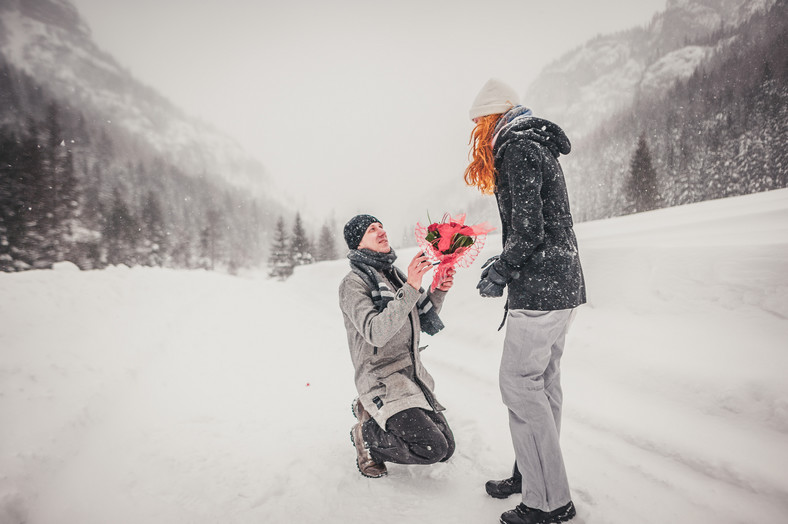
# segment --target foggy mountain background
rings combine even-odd
[[[788,39],[788,15],[785,1],[773,2],[768,0],[680,1],[671,0],[666,11],[655,16],[647,27],[597,38],[547,68],[525,97],[557,122],[562,122],[573,141],[573,152],[562,160],[570,189],[575,218],[582,221],[604,218],[647,209],[635,207],[636,196],[626,189],[632,175],[632,162],[638,139],[643,137],[653,159],[656,193],[651,209],[776,189],[788,185],[788,164],[786,132],[788,128]]]
[[[174,103],[137,80],[93,41],[90,30],[72,3],[65,0],[0,0],[0,270],[11,271],[46,267],[66,259],[85,269],[120,263],[229,270],[264,265],[277,241],[276,224],[283,216],[288,229],[299,212],[307,216],[305,228],[313,250],[321,225],[341,247],[341,224],[356,209],[338,208],[328,216],[314,216],[306,197],[332,201],[339,196],[305,187],[291,199],[272,182],[282,174],[268,172],[261,162],[224,133],[188,115]],[[557,122],[573,141],[573,152],[562,160],[577,221],[609,217],[632,212],[785,187],[786,69],[786,2],[771,0],[672,0],[645,25],[592,39],[548,65],[521,98],[537,115]],[[498,221],[493,199],[482,197],[461,182],[461,161],[446,158],[448,168],[415,186],[410,199],[397,199],[397,216],[385,219],[395,245],[412,243],[412,222],[426,219],[426,213],[467,212],[473,221]],[[370,199],[357,205],[374,207],[378,189],[412,183],[404,173],[401,179],[376,177],[376,166],[369,166],[369,177],[356,184],[370,184]],[[340,174],[343,166],[328,165],[315,175],[315,185]],[[442,132],[442,122],[431,122],[422,131],[425,141]],[[304,155],[318,155],[320,144],[304,143]],[[375,144],[400,156],[400,144]],[[486,78],[476,78],[467,104]],[[645,186],[651,193],[645,204],[637,191]],[[650,179],[632,182],[634,170]],[[533,42],[525,42],[522,53],[534,52]],[[464,116],[467,106],[455,109]]]
[[[259,265],[264,259],[267,243],[282,205],[267,197],[268,176],[260,163],[228,137],[183,113],[179,108],[152,89],[139,82],[91,41],[90,32],[71,3],[42,0],[1,0],[0,5],[0,126],[2,183],[0,193],[2,208],[0,227],[0,268],[7,270],[48,267],[54,262],[68,259],[84,269],[119,263],[231,269]]]

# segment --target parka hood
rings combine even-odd
[[[495,139],[494,149],[498,149],[511,140],[522,139],[528,139],[545,146],[557,159],[560,154],[567,155],[571,150],[571,144],[569,139],[561,128],[553,122],[541,118],[530,116],[521,116],[514,119],[503,127]]]

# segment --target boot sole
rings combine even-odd
[[[487,492],[490,497],[497,499],[506,499],[515,493],[503,494],[495,494],[488,492]]]
[[[570,511],[558,516],[555,518],[550,520],[547,524],[557,524],[561,523],[566,522],[572,519],[576,516],[576,511],[573,505]]]
[[[572,507],[571,511],[555,517],[555,518],[543,521],[539,524],[559,524],[573,519],[576,515],[576,511],[574,507]],[[503,518],[499,519],[500,524],[511,524],[506,522]]]
[[[380,475],[371,475],[367,474],[362,471],[358,462],[358,456],[356,460],[357,469],[361,475],[367,478],[381,478],[387,475],[387,471]],[[355,449],[356,447],[355,440],[353,436],[353,431],[351,428],[350,433],[350,439]]]

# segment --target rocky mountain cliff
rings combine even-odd
[[[235,141],[212,128],[207,124],[190,117],[161,95],[139,82],[111,56],[99,49],[92,39],[90,29],[80,17],[75,7],[66,0],[0,0],[0,51],[9,63],[32,77],[63,103],[101,119],[106,127],[114,128],[112,133],[126,134],[145,144],[157,155],[178,166],[186,173],[205,174],[219,178],[235,186],[261,194],[265,193],[268,183],[263,166],[242,149]]]
[[[636,98],[661,96],[679,80],[686,80],[704,60],[728,46],[737,45],[735,40],[711,41],[698,44],[714,33],[739,26],[755,13],[764,11],[774,4],[776,0],[668,0],[664,11],[655,15],[648,25],[609,35],[600,36],[569,52],[545,68],[529,88],[523,102],[540,115],[560,123],[571,138],[578,139],[592,131],[604,120],[632,104]]]

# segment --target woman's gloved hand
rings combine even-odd
[[[511,266],[502,260],[497,255],[487,260],[483,266],[480,280],[476,287],[482,297],[501,297],[508,282],[519,276],[519,272]]]

